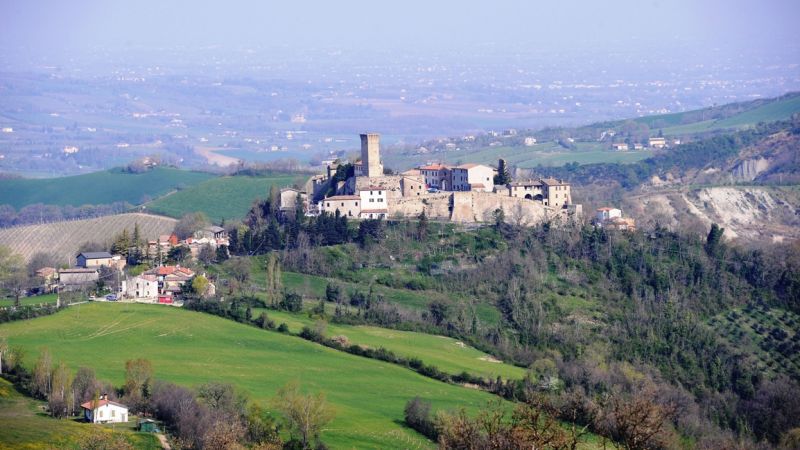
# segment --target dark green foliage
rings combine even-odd
[[[408,401],[404,410],[404,420],[408,426],[434,441],[438,440],[438,434],[436,431],[435,423],[431,417],[431,406],[430,402],[424,401],[419,397],[415,397]]]
[[[302,308],[302,300],[301,296],[291,291],[284,292],[283,298],[280,303],[281,309],[291,312],[299,312]]]

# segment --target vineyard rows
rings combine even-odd
[[[65,264],[74,265],[76,253],[81,244],[88,242],[110,243],[114,236],[126,229],[132,233],[137,222],[144,239],[156,239],[159,235],[171,233],[176,223],[175,219],[159,216],[137,213],[127,213],[90,219],[59,222],[24,226],[4,229],[0,229],[0,245],[10,247],[13,253],[19,254],[27,260],[38,251],[54,255]]]

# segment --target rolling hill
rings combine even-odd
[[[277,389],[291,380],[299,380],[303,389],[309,391],[324,391],[338,413],[323,433],[323,440],[333,448],[430,448],[433,444],[402,425],[403,408],[407,400],[417,395],[432,401],[434,409],[452,409],[462,407],[474,412],[487,401],[497,398],[483,392],[438,382],[398,366],[343,353],[297,338],[240,324],[210,315],[155,305],[91,303],[75,306],[50,316],[0,326],[0,335],[8,337],[10,345],[23,347],[27,355],[26,364],[31,366],[41,348],[48,346],[55,360],[65,361],[72,370],[82,365],[93,367],[99,377],[122,385],[125,360],[141,357],[151,359],[158,378],[189,386],[216,380],[233,383],[250,394],[253,400],[265,404]]]
[[[0,245],[7,246],[15,253],[22,255],[26,260],[38,252],[43,252],[56,256],[59,260],[71,265],[75,263],[74,259],[78,249],[85,242],[107,243],[117,234],[127,228],[130,233],[138,222],[143,238],[154,239],[160,235],[171,233],[177,221],[171,218],[139,213],[129,213],[90,219],[56,222],[47,224],[31,225],[0,229]]]
[[[161,196],[176,189],[188,187],[215,177],[213,174],[168,168],[156,168],[142,173],[134,174],[115,169],[68,177],[41,179],[0,179],[0,205],[7,204],[19,209],[27,205],[39,203],[61,206],[71,205],[76,206],[89,204],[93,205],[123,202],[138,204],[147,199]]]
[[[222,177],[207,180],[189,188],[158,199],[146,205],[148,210],[157,213],[178,218],[187,213],[199,211],[205,213],[213,222],[218,222],[222,219],[242,218],[250,208],[254,200],[267,197],[272,185],[283,187],[300,181],[297,175],[287,174],[275,174],[261,177],[241,176]]]

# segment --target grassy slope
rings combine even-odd
[[[246,214],[255,199],[268,197],[270,186],[274,184],[280,187],[290,185],[298,179],[295,175],[280,174],[266,177],[248,177],[244,176],[224,177],[208,180],[190,188],[156,200],[148,205],[148,209],[154,212],[174,217],[180,217],[189,212],[202,211],[212,220],[216,222],[222,219],[241,218]]]
[[[474,348],[467,346],[451,338],[415,332],[394,330],[371,326],[356,326],[328,324],[326,335],[330,337],[344,334],[351,343],[375,348],[383,347],[405,357],[417,357],[425,363],[436,366],[447,373],[456,374],[466,371],[471,374],[491,378],[499,376],[505,379],[522,379],[526,370],[509,364],[488,361],[488,355]],[[299,332],[303,326],[313,327],[315,321],[306,314],[295,314],[270,310],[265,310],[269,317],[277,323],[287,323],[291,332]],[[261,310],[256,310],[253,315],[259,314]]]
[[[721,120],[708,120],[689,124],[672,126],[663,129],[664,135],[683,135],[687,134],[721,130],[738,129],[750,127],[762,122],[770,122],[788,119],[792,114],[800,112],[800,96],[796,96],[790,98],[777,101],[749,110]]]
[[[104,171],[75,176],[45,179],[12,179],[0,180],[0,204],[9,204],[18,209],[30,204],[40,203],[64,206],[69,205],[78,206],[86,204],[107,204],[119,201],[126,201],[132,204],[139,204],[145,195],[152,197],[161,196],[174,189],[179,185],[190,186],[215,177],[211,174],[167,168],[158,168],[141,174],[128,174],[118,170]]]
[[[22,306],[32,305],[49,304],[55,304],[57,299],[56,294],[47,294],[43,295],[21,298],[20,302]],[[15,301],[11,298],[7,299],[0,299],[0,307],[12,306]]]
[[[108,426],[84,424],[71,420],[60,420],[51,418],[42,413],[41,407],[42,403],[24,396],[20,393],[6,380],[0,378],[0,448],[32,449],[60,448],[77,449],[89,433],[101,430],[105,433],[113,433]],[[153,434],[122,432],[128,441],[139,449],[157,449],[162,448]],[[116,425],[115,432],[119,434],[120,425]],[[136,424],[132,420],[129,424]]]
[[[64,360],[73,370],[81,365],[94,367],[99,377],[120,385],[124,376],[124,361],[143,356],[153,362],[157,377],[186,385],[195,385],[212,380],[229,381],[250,393],[254,400],[266,403],[278,388],[291,380],[298,379],[307,391],[325,391],[337,411],[337,417],[325,430],[324,439],[336,448],[395,448],[430,447],[428,443],[400,424],[405,402],[416,395],[432,400],[435,409],[465,407],[473,411],[494,397],[482,392],[437,382],[397,366],[342,353],[300,339],[239,324],[220,318],[164,306],[113,304],[88,304],[75,306],[51,316],[0,326],[0,335],[7,336],[11,345],[21,345],[27,352],[27,364],[32,365],[41,347],[48,347],[56,360]]]

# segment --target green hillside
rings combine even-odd
[[[79,206],[89,204],[106,204],[123,201],[133,204],[140,204],[146,196],[153,198],[161,196],[179,187],[187,187],[215,177],[213,174],[168,168],[158,168],[138,174],[127,173],[117,169],[67,177],[43,179],[0,179],[0,204],[8,204],[18,209],[31,204],[40,203],[63,206],[68,205]]]
[[[26,364],[31,366],[41,348],[48,347],[56,360],[64,360],[73,370],[81,365],[93,367],[99,377],[122,385],[125,360],[141,357],[151,359],[158,378],[190,386],[216,380],[231,382],[248,392],[254,400],[265,404],[277,389],[291,380],[299,380],[303,388],[310,391],[324,391],[337,411],[336,418],[323,433],[323,440],[333,448],[427,448],[433,445],[401,424],[405,402],[416,395],[431,400],[435,409],[452,409],[463,406],[473,411],[495,397],[483,392],[438,382],[398,366],[343,353],[297,338],[259,329],[209,315],[164,306],[95,303],[75,306],[51,316],[0,326],[0,335],[7,336],[11,346],[22,346],[27,355]]]
[[[287,174],[277,174],[268,176],[258,177],[243,176],[223,177],[207,180],[192,187],[156,200],[148,204],[147,208],[152,212],[179,218],[186,213],[199,211],[203,212],[212,220],[217,222],[222,219],[241,218],[246,214],[255,199],[267,197],[270,190],[270,186],[274,184],[281,188],[302,180],[295,175]]]
[[[762,122],[771,122],[788,119],[794,114],[800,112],[800,96],[787,96],[751,109],[717,120],[705,120],[692,123],[675,125],[667,127],[662,130],[665,135],[682,135],[714,131],[739,129],[751,127]]]
[[[32,449],[79,449],[86,442],[86,438],[94,434],[108,435],[113,433],[121,436],[138,449],[160,449],[161,447],[155,435],[125,431],[119,431],[124,427],[118,424],[113,429],[109,426],[85,424],[69,420],[60,420],[49,417],[41,412],[43,403],[24,396],[9,382],[0,378],[0,448],[7,449],[17,448]],[[129,425],[135,425],[132,420]]]
[[[395,330],[371,326],[356,326],[328,324],[326,335],[330,337],[337,336],[346,336],[351,343],[374,348],[383,347],[401,356],[409,358],[415,357],[450,374],[458,374],[465,371],[471,374],[489,378],[500,376],[505,379],[522,379],[526,371],[519,367],[503,363],[478,350],[452,338],[408,331]],[[315,321],[304,314],[293,314],[280,311],[264,310],[276,324],[287,323],[291,332],[298,333],[305,325],[313,328]],[[261,310],[254,310],[254,315],[260,314]]]

